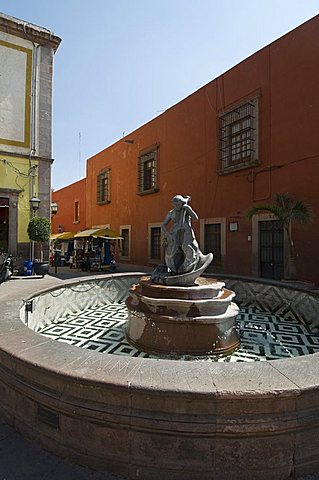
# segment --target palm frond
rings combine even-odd
[[[301,201],[296,201],[293,208],[291,212],[291,221],[295,221],[302,224],[302,225],[306,225],[312,221],[314,216],[312,208],[308,205],[304,203]]]
[[[276,193],[274,199],[274,203],[280,208],[283,210],[287,211],[291,209],[294,203],[294,201],[290,194],[288,193],[282,194]]]
[[[250,219],[256,214],[265,212],[270,213],[274,215],[281,221],[282,213],[281,209],[275,204],[262,204],[258,205],[255,205],[249,209],[246,215],[248,219]]]
[[[274,202],[271,204],[265,204],[255,205],[249,209],[246,215],[248,219],[251,219],[255,214],[265,212],[273,214],[281,223],[287,229],[291,221],[292,222],[297,222],[306,225],[313,219],[313,212],[311,207],[300,200],[296,200],[288,193],[281,194],[277,193],[274,197]]]

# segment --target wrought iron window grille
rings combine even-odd
[[[107,169],[100,173],[97,177],[97,203],[100,204],[110,203],[111,199],[110,198],[110,181],[111,169]]]
[[[258,109],[257,98],[239,106],[228,112],[220,115],[219,120],[219,171],[223,171],[233,167],[245,165],[249,163],[257,160],[257,121]]]
[[[158,146],[149,151],[139,156],[138,161],[138,194],[144,194],[156,192],[158,191]]]

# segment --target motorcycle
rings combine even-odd
[[[1,254],[0,255],[0,284],[7,280],[12,276],[14,269],[14,264],[12,255],[7,253],[3,253]]]

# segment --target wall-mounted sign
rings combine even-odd
[[[237,232],[239,230],[239,226],[238,222],[234,221],[233,222],[229,222],[229,231],[232,232]]]

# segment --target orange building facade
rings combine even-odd
[[[72,184],[53,192],[52,193],[52,202],[56,202],[58,205],[58,209],[57,214],[52,217],[51,222],[51,229],[53,233],[66,232],[75,232],[86,229],[86,199],[85,195],[86,187],[86,180],[85,178]]]
[[[171,206],[171,198],[176,194],[191,195],[191,204],[200,219],[192,225],[203,252],[213,251],[215,255],[212,272],[280,279],[284,277],[284,264],[287,258],[286,239],[278,222],[268,214],[255,215],[252,221],[247,220],[246,213],[253,204],[272,203],[275,193],[288,193],[311,206],[314,212],[314,220],[306,230],[292,225],[292,234],[295,244],[298,279],[312,282],[319,286],[319,276],[315,262],[319,240],[319,201],[317,181],[319,174],[319,137],[317,131],[319,120],[319,15],[256,53],[209,83],[162,114],[87,160],[87,178],[53,193],[53,200],[59,204],[59,213],[53,221],[53,233],[61,222],[65,231],[74,227],[74,203],[79,201],[84,210],[77,230],[103,225],[119,231],[123,238],[119,261],[142,265],[157,264],[163,260],[160,225]]]

